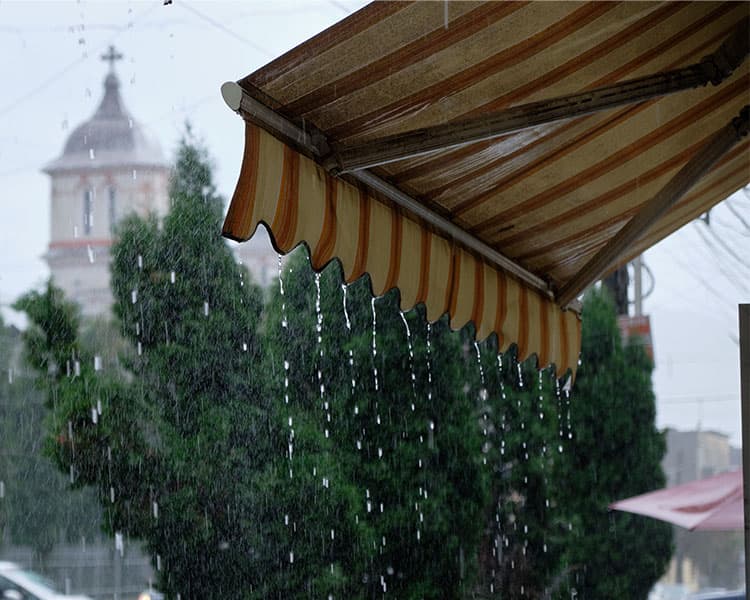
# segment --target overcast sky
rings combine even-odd
[[[126,106],[160,141],[166,153],[171,156],[188,118],[214,157],[219,188],[227,198],[232,193],[240,165],[243,132],[239,118],[224,105],[219,89],[223,82],[242,77],[357,9],[363,2],[334,1],[264,2],[186,2],[179,0],[165,7],[161,2],[0,2],[0,196],[3,210],[0,219],[0,301],[5,322],[22,323],[7,305],[27,289],[41,285],[49,273],[42,258],[49,240],[49,181],[40,166],[59,155],[69,131],[92,114],[100,99],[106,67],[98,57],[113,43],[126,57],[117,66]],[[741,443],[737,330],[737,303],[750,301],[750,199],[741,191],[712,211],[710,228],[693,222],[645,254],[645,261],[656,279],[653,293],[645,300],[645,311],[651,317],[656,365],[654,384],[658,398],[658,427],[701,428],[726,432],[735,444]]]

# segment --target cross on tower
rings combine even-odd
[[[122,54],[116,51],[114,46],[110,45],[107,53],[101,55],[101,60],[109,62],[110,68],[110,72],[114,71],[114,62],[123,58]]]

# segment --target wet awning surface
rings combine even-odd
[[[399,286],[404,309],[424,301],[431,320],[448,310],[454,328],[473,320],[480,338],[496,331],[503,347],[517,341],[521,356],[537,352],[542,363],[554,362],[561,370],[575,365],[580,337],[580,321],[566,306],[604,270],[623,264],[750,181],[746,121],[738,122],[750,88],[748,60],[725,69],[725,59],[707,60],[729,39],[738,39],[749,12],[747,3],[553,3],[395,2],[370,5],[238,82],[241,95],[228,102],[246,119],[245,161],[224,228],[226,236],[246,240],[260,221],[269,225],[276,246],[283,252],[306,240],[316,268],[338,256],[348,279],[370,272],[375,294]],[[612,86],[654,75],[662,77],[644,95],[641,83],[611,95]],[[498,131],[476,135],[471,142],[461,135],[483,128],[486,123],[499,123]],[[446,136],[457,143],[434,143]]]

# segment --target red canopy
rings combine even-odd
[[[744,528],[743,507],[743,480],[742,471],[738,470],[637,496],[616,502],[610,505],[610,509],[640,514],[666,521],[691,530],[740,530]]]

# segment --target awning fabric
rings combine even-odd
[[[369,271],[376,294],[398,285],[404,308],[424,301],[431,319],[448,310],[454,328],[474,320],[480,338],[497,331],[503,346],[517,341],[522,357],[531,352],[563,369],[576,365],[581,326],[574,315],[556,308],[550,298],[569,281],[747,104],[750,77],[747,60],[723,82],[585,116],[539,125],[511,134],[377,166],[370,171],[546,283],[551,293],[540,293],[484,261],[387,200],[331,176],[315,162],[247,123],[245,160],[224,228],[226,236],[246,240],[260,221],[268,224],[277,247],[284,252],[303,240],[309,244],[318,267],[333,256],[341,258],[348,279]],[[576,93],[697,63],[717,49],[750,11],[748,3],[548,2],[375,2],[237,82],[245,93],[281,116],[327,140],[332,147],[350,147],[408,131],[492,114],[503,109]],[[621,265],[750,182],[747,139],[736,144],[693,188],[644,232],[618,259]]]
[[[224,228],[247,239],[260,223],[266,224],[278,252],[287,253],[304,241],[308,247],[313,267],[321,270],[334,256],[340,260],[347,283],[369,273],[374,295],[380,295],[395,287],[399,289],[402,310],[407,310],[419,303],[426,305],[427,319],[434,321],[448,311],[454,330],[471,321],[475,324],[478,340],[496,332],[502,350],[516,342],[520,358],[537,353],[540,365],[556,364],[560,373],[575,367],[580,345],[580,320],[574,312],[560,310],[552,301],[484,262],[360,188],[332,176],[312,160],[296,152],[260,128],[247,122],[243,163],[235,197],[243,200],[232,202]]]
[[[743,478],[741,470],[721,474],[713,477],[659,490],[616,502],[610,505],[610,509],[634,513],[656,518],[692,530],[742,530],[744,526],[743,503]]]

